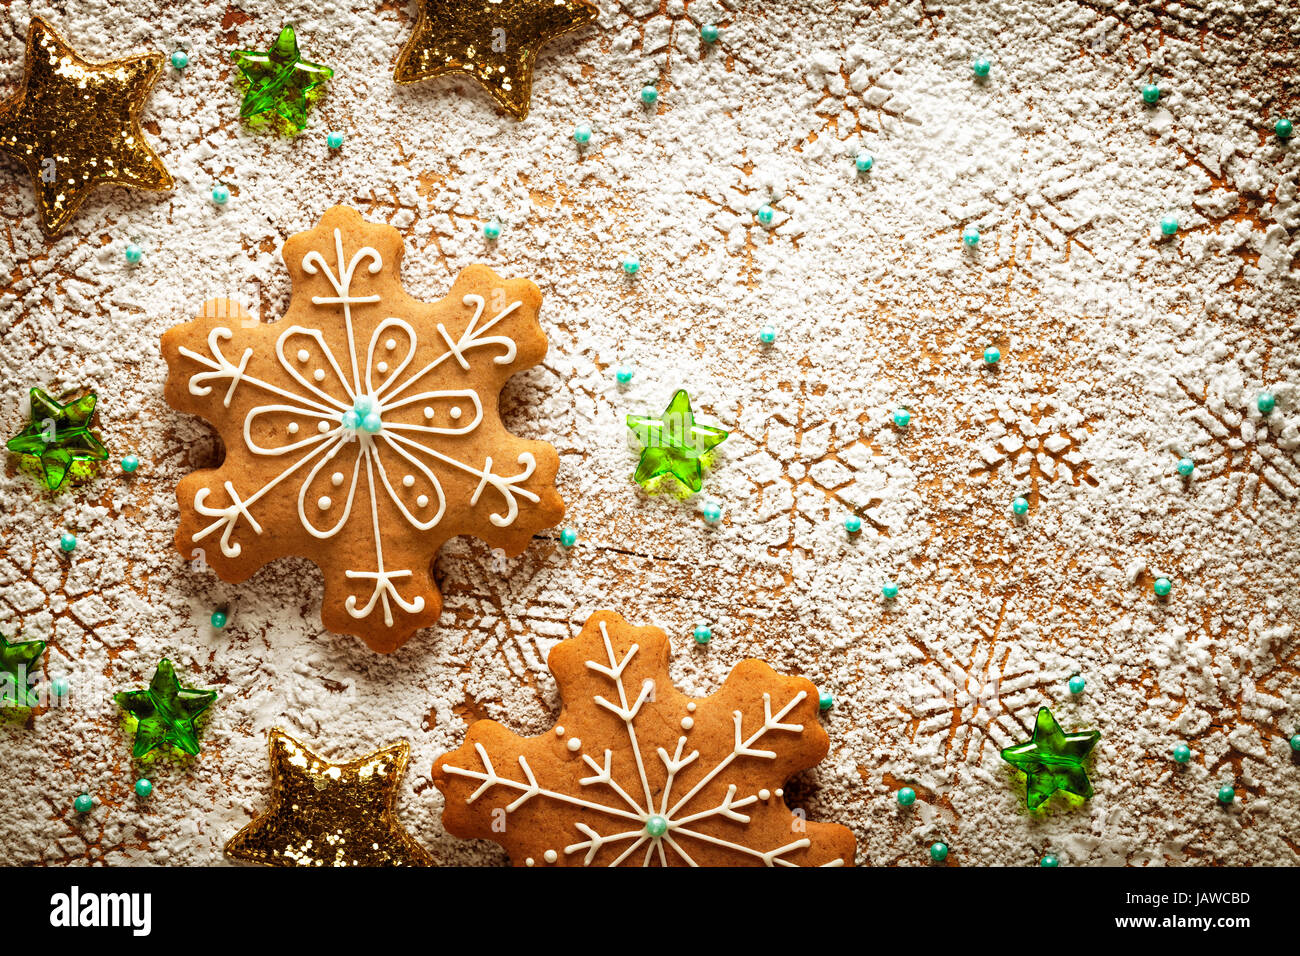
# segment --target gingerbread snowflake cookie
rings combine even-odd
[[[713,696],[693,700],[674,688],[668,676],[669,641],[659,628],[632,626],[614,612],[596,612],[576,638],[558,643],[548,658],[564,703],[554,732],[523,739],[495,721],[483,720],[471,725],[463,747],[436,760],[432,780],[445,796],[444,827],[457,837],[489,839],[505,847],[515,865],[852,865],[856,838],[841,825],[809,822],[785,803],[782,787],[791,775],[816,765],[827,754],[830,740],[818,721],[818,693],[808,680],[780,675],[758,659],[742,661]]]
[[[281,254],[294,282],[292,301],[283,319],[264,325],[228,299],[206,302],[199,319],[164,333],[161,349],[170,369],[165,395],[173,407],[211,421],[225,442],[226,458],[219,468],[191,473],[179,483],[180,525],[174,542],[185,559],[200,559],[226,581],[243,581],[265,564],[288,554],[311,558],[325,575],[322,621],[329,630],[358,635],[377,651],[390,652],[439,617],[442,601],[431,574],[431,562],[447,539],[472,534],[511,555],[523,551],[536,531],[559,522],[564,506],[553,485],[559,461],[552,445],[516,438],[505,430],[498,413],[498,394],[509,377],[542,361],[547,342],[537,320],[541,292],[527,279],[504,280],[481,264],[463,270],[445,299],[421,303],[403,292],[398,272],[404,247],[396,229],[366,222],[355,210],[335,206],[313,230],[290,237]]]

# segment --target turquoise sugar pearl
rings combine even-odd
[[[94,807],[95,803],[94,799],[89,795],[83,793],[75,798],[74,803],[74,810],[79,814],[84,814],[89,812]]]
[[[964,244],[969,248],[975,248],[978,244],[980,240],[980,234],[977,228],[973,226],[968,226],[963,230],[961,238]]]
[[[501,234],[502,228],[499,222],[493,220],[484,225],[483,232],[485,237],[490,240],[495,240],[499,238]]]
[[[1180,476],[1185,477],[1189,477],[1193,474],[1195,467],[1195,463],[1189,458],[1184,457],[1179,460],[1177,464],[1177,471]]]
[[[819,707],[820,711],[824,712],[833,708],[834,702],[832,695],[827,692],[821,692],[819,695]]]
[[[1179,744],[1172,749],[1172,757],[1175,762],[1181,764],[1185,764],[1190,761],[1192,753],[1190,748],[1184,744]]]
[[[51,693],[57,698],[66,698],[70,692],[70,681],[65,677],[57,677],[52,680],[50,685]]]
[[[1155,104],[1159,99],[1161,94],[1159,87],[1155,84],[1148,84],[1143,87],[1142,94],[1144,101],[1148,104]]]
[[[1019,517],[1025,516],[1029,509],[1029,504],[1024,497],[1016,497],[1012,503],[1012,510],[1015,515]]]
[[[170,59],[171,65],[178,70],[184,70],[189,64],[189,57],[183,50],[176,50],[171,54]]]
[[[987,58],[981,57],[973,61],[972,68],[975,76],[981,78],[989,76],[991,68],[991,63]]]
[[[1217,798],[1219,802],[1225,805],[1231,805],[1235,798],[1235,789],[1231,786],[1222,786],[1217,793]]]
[[[341,415],[340,422],[342,427],[348,430],[355,431],[360,427],[361,419],[355,410],[348,410]]]
[[[1085,679],[1078,675],[1070,677],[1068,684],[1068,688],[1071,693],[1076,695],[1082,693],[1086,685]]]
[[[1160,577],[1155,580],[1153,587],[1154,593],[1160,597],[1166,597],[1172,592],[1172,582],[1166,577]]]
[[[655,814],[648,817],[645,824],[645,829],[646,833],[653,837],[661,837],[667,832],[669,824],[667,818],[661,815]]]
[[[896,598],[899,592],[899,586],[893,582],[886,582],[882,587],[881,592],[883,597],[888,600]]]
[[[143,248],[134,243],[128,243],[124,250],[124,255],[127,262],[131,264],[137,264],[141,262],[144,254]]]
[[[713,24],[705,24],[700,29],[700,36],[703,41],[711,44],[715,42],[719,39],[720,33],[719,28]]]
[[[327,134],[327,147],[332,150],[336,150],[341,148],[345,139],[342,132],[332,131]]]
[[[1001,352],[995,347],[991,346],[986,348],[983,354],[983,359],[986,364],[993,365],[999,362],[1001,357]]]
[[[860,517],[855,515],[851,515],[845,519],[844,524],[846,531],[850,534],[856,534],[860,532],[862,527],[862,521]]]
[[[1293,129],[1293,124],[1288,118],[1279,118],[1275,124],[1274,131],[1277,137],[1281,139],[1287,139],[1292,135]]]
[[[576,544],[578,537],[577,529],[569,528],[565,528],[561,530],[560,538],[560,542],[563,547],[570,548]]]
[[[216,629],[222,629],[228,624],[228,613],[224,610],[218,609],[213,612],[210,617],[211,626]]]
[[[714,502],[709,501],[704,503],[701,507],[701,513],[705,521],[710,524],[715,524],[720,521],[722,514],[722,510],[721,506]]]
[[[378,433],[382,428],[382,418],[377,414],[372,412],[365,415],[361,422],[361,428],[368,433],[373,434]]]
[[[148,798],[153,793],[153,786],[150,780],[146,778],[140,778],[135,782],[134,789],[137,795],[142,798]]]
[[[1179,228],[1179,222],[1177,218],[1173,216],[1166,216],[1161,221],[1160,225],[1161,231],[1164,236],[1171,236],[1177,233]]]
[[[1296,734],[1290,738],[1289,742],[1292,749],[1294,751],[1300,752],[1300,734]]]
[[[136,471],[140,464],[140,459],[135,455],[128,455],[121,460],[120,465],[123,471],[127,473],[132,473]]]
[[[764,325],[759,332],[759,338],[762,343],[769,345],[775,342],[777,331],[775,327],[771,325]]]
[[[615,376],[618,384],[623,385],[630,383],[634,375],[634,370],[626,366],[622,366],[616,369]]]
[[[855,167],[858,172],[867,172],[873,167],[873,158],[870,154],[864,153],[859,153],[855,159]]]
[[[635,276],[638,272],[640,268],[640,263],[638,258],[634,256],[628,256],[622,262],[622,267],[624,272],[629,276]]]
[[[592,130],[590,125],[584,123],[576,126],[573,132],[572,137],[575,142],[580,145],[586,144],[591,140]]]
[[[223,205],[227,204],[230,198],[230,193],[228,188],[223,185],[218,185],[213,188],[211,195],[213,202],[218,205]]]
[[[932,844],[929,850],[931,859],[936,862],[941,862],[945,860],[949,854],[949,847],[944,842],[937,842]]]
[[[896,796],[898,804],[904,807],[911,806],[916,800],[917,794],[911,787],[904,787],[899,789]]]
[[[771,225],[774,219],[774,210],[769,204],[765,204],[757,210],[757,218],[760,223],[765,226]]]
[[[711,629],[703,624],[695,628],[693,632],[693,637],[697,644],[704,645],[708,644],[711,640],[713,635]]]
[[[905,409],[898,409],[893,415],[893,422],[895,426],[901,429],[906,429],[910,423],[911,417],[911,413]]]
[[[1257,408],[1261,414],[1268,415],[1274,410],[1276,403],[1275,397],[1271,392],[1263,391],[1258,394],[1256,401]]]
[[[1040,861],[1040,867],[1047,868],[1055,868],[1059,866],[1059,860],[1054,854],[1045,854]]]
[[[65,532],[61,535],[59,543],[60,548],[65,552],[71,552],[77,547],[77,538],[73,534]]]
[[[659,95],[657,90],[654,86],[648,85],[642,88],[640,92],[640,98],[642,102],[647,105],[652,105],[656,103]]]

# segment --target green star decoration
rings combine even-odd
[[[1098,730],[1065,734],[1048,708],[1044,707],[1037,712],[1033,739],[1001,750],[1002,758],[1026,774],[1026,804],[1031,810],[1040,807],[1058,789],[1086,799],[1094,793],[1082,763],[1102,736]]]
[[[242,100],[240,115],[245,121],[270,113],[278,115],[298,134],[306,127],[308,107],[323,91],[322,86],[335,72],[330,68],[301,60],[293,26],[285,26],[269,50],[264,52],[252,50],[232,51],[231,55],[248,84]]]
[[[108,454],[106,448],[90,430],[98,396],[93,391],[63,406],[40,388],[31,388],[30,393],[30,422],[19,434],[8,440],[7,447],[10,451],[38,458],[43,471],[43,482],[49,491],[54,491],[62,486],[75,461],[106,460]]]
[[[148,689],[117,693],[113,700],[137,720],[133,756],[138,759],[161,745],[169,743],[191,755],[197,755],[200,750],[194,721],[217,699],[216,691],[180,687],[171,661],[162,659]]]
[[[644,447],[633,479],[646,489],[654,479],[669,474],[694,493],[702,488],[704,466],[709,452],[728,437],[728,432],[718,428],[696,424],[687,391],[678,389],[662,416],[627,416],[627,425],[637,436]]]
[[[31,688],[29,682],[35,663],[46,650],[47,642],[36,640],[11,643],[0,633],[0,707],[33,707],[39,704],[39,697]]]

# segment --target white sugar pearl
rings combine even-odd
[[[692,701],[687,703],[686,708],[691,713],[695,712],[697,706],[695,702]]]
[[[427,406],[423,410],[423,414],[426,419],[432,419],[434,416],[434,408]]]
[[[290,435],[297,434],[299,430],[299,426],[297,422],[291,422],[288,426],[288,431]]]
[[[331,497],[325,496],[321,496],[317,503],[320,510],[324,511],[329,509],[332,503]]]
[[[314,371],[313,376],[316,382],[322,382],[325,377],[325,371],[319,368]]]
[[[299,361],[304,363],[308,361],[310,356],[309,352],[305,349],[300,349],[297,353],[297,357]]]
[[[330,427],[329,423],[323,420],[318,423],[318,432],[323,433],[327,432]]]
[[[376,367],[378,372],[382,374],[387,372],[389,367],[386,362],[381,361],[377,363]]]
[[[687,730],[688,731],[692,729],[694,725],[694,719],[688,716],[683,718],[680,723],[683,730]]]
[[[564,735],[565,729],[562,725],[558,725],[553,729],[557,737],[561,737]]]
[[[766,789],[761,789],[758,793],[759,799],[765,801],[771,798],[771,792]]]
[[[403,486],[408,488],[413,486],[415,482],[415,479],[413,475],[408,474],[403,477],[402,482]]]
[[[544,854],[544,858],[547,863],[555,863],[558,859],[558,855],[556,851],[552,849],[548,849]]]
[[[458,406],[453,406],[450,410],[449,414],[452,419],[457,421],[462,415],[462,409]]]
[[[385,341],[385,348],[390,351],[395,349],[397,345],[396,339],[390,338]]]
[[[425,495],[420,495],[417,499],[417,503],[418,507],[423,508],[427,506],[429,502],[429,498]]]
[[[344,475],[340,472],[335,472],[331,477],[331,482],[334,487],[338,487],[341,486],[344,480]]]
[[[580,739],[576,737],[573,737],[568,740],[566,745],[568,750],[571,752],[576,752],[581,749],[582,743]]]

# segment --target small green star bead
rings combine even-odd
[[[1059,866],[1059,860],[1054,854],[1045,854],[1040,860],[1039,865],[1043,868],[1055,868]]]
[[[118,693],[112,699],[136,721],[133,755],[137,760],[161,745],[170,744],[193,756],[199,753],[198,733],[195,722],[218,697],[215,691],[180,686],[171,661],[164,659],[158,664],[149,688]]]
[[[1264,415],[1268,415],[1274,410],[1276,403],[1276,399],[1273,393],[1266,391],[1262,391],[1257,395],[1256,406],[1259,412]]]
[[[833,696],[827,692],[820,692],[818,702],[820,711],[825,712],[833,708],[834,704]]]
[[[862,521],[860,517],[856,515],[851,515],[845,519],[844,524],[845,530],[852,535],[858,534],[862,528]]]
[[[911,413],[906,409],[899,409],[894,412],[892,419],[895,426],[900,429],[905,429],[909,426],[911,418]]]
[[[757,211],[756,216],[760,224],[766,226],[770,226],[774,219],[775,212],[772,206],[764,203]]]
[[[626,275],[631,276],[635,276],[639,271],[641,265],[638,257],[634,256],[626,256],[621,263],[622,268]]]
[[[66,532],[61,535],[59,543],[60,548],[65,552],[71,552],[77,547],[77,539],[75,535]]]
[[[1071,694],[1077,695],[1082,693],[1086,686],[1086,680],[1079,675],[1073,675],[1068,682],[1068,687]]]
[[[134,473],[138,468],[140,464],[140,459],[135,455],[128,455],[121,460],[120,465],[123,472],[130,473]]]
[[[1029,509],[1029,502],[1023,497],[1016,497],[1013,501],[1011,506],[1014,515],[1018,517],[1022,517],[1026,515]]]
[[[175,50],[170,57],[170,61],[173,68],[179,71],[183,71],[189,64],[189,58],[186,52],[182,50]]]
[[[134,789],[137,795],[142,798],[148,798],[153,793],[153,785],[150,780],[142,777],[135,782]]]
[[[692,635],[696,643],[702,645],[706,645],[711,641],[713,634],[710,628],[704,625],[700,625],[695,628]]]
[[[1143,87],[1142,94],[1144,101],[1148,104],[1154,104],[1158,102],[1161,94],[1160,88],[1155,84],[1148,84]]]
[[[983,78],[989,75],[991,68],[991,63],[986,57],[979,57],[973,61],[972,68],[974,75],[979,78]]]
[[[1275,124],[1274,131],[1277,137],[1284,140],[1289,138],[1293,132],[1293,126],[1292,121],[1286,118],[1279,118]]]
[[[133,242],[126,245],[124,251],[124,257],[129,264],[138,264],[143,260],[144,251],[142,247]]]
[[[1291,737],[1289,742],[1292,749],[1294,751],[1300,752],[1300,732]]]
[[[700,509],[702,515],[705,521],[710,524],[715,524],[720,521],[722,514],[722,507],[715,502],[710,501],[704,503]]]
[[[1185,744],[1178,744],[1173,749],[1171,754],[1174,761],[1179,764],[1185,764],[1190,761],[1192,754],[1191,749]]]
[[[38,459],[42,470],[42,482],[49,491],[55,491],[62,486],[69,474],[77,470],[80,462],[103,461],[109,456],[106,448],[91,430],[97,399],[96,393],[91,392],[65,404],[59,402],[42,389],[33,387],[29,393],[30,416],[28,424],[5,444],[8,450]]]
[[[1153,591],[1159,597],[1166,597],[1172,592],[1172,582],[1166,577],[1157,577],[1153,585]]]
[[[1026,806],[1031,810],[1039,809],[1058,789],[1085,799],[1092,796],[1093,791],[1083,763],[1102,735],[1097,731],[1084,731],[1065,734],[1048,708],[1041,707],[1037,713],[1032,739],[1001,749],[1001,758],[1025,774]]]
[[[896,798],[899,805],[905,807],[911,806],[916,801],[917,795],[913,788],[907,787],[902,787],[897,792]]]
[[[630,383],[634,376],[634,369],[628,366],[621,366],[616,369],[615,376],[617,383],[621,385],[626,385]]]
[[[632,479],[646,489],[662,476],[670,476],[692,492],[699,492],[702,488],[705,466],[709,460],[711,451],[729,436],[723,429],[696,422],[687,391],[678,390],[661,416],[628,415],[625,423],[644,448]]]
[[[1000,361],[1001,355],[1000,350],[993,346],[984,349],[983,358],[984,362],[988,365],[995,365]]]
[[[648,817],[645,824],[645,832],[652,837],[661,837],[667,832],[669,824],[667,818],[659,814],[655,814]]]
[[[1235,796],[1235,789],[1231,786],[1225,785],[1218,790],[1217,797],[1218,801],[1225,805],[1230,805],[1234,802]]]
[[[96,803],[90,795],[84,793],[77,796],[74,801],[74,809],[77,814],[85,814],[91,811]]]
[[[1185,477],[1191,477],[1195,468],[1195,464],[1192,459],[1184,457],[1179,460],[1177,464],[1177,471],[1180,476]]]
[[[331,150],[337,150],[341,148],[344,141],[344,137],[343,133],[336,131],[332,131],[327,134],[327,147]]]
[[[572,548],[576,543],[578,538],[578,534],[576,530],[572,528],[565,528],[561,530],[560,538],[560,542],[563,547],[568,548]]]
[[[1167,216],[1161,219],[1160,226],[1161,231],[1164,236],[1173,236],[1178,232],[1179,226],[1179,220],[1173,216]]]
[[[642,103],[648,105],[652,105],[657,102],[659,94],[656,88],[651,85],[645,85],[640,92],[640,98]]]
[[[945,842],[936,842],[930,846],[929,852],[931,859],[935,862],[943,862],[949,854],[949,848]]]
[[[10,642],[4,635],[0,633],[0,709],[11,707],[34,707],[40,704],[39,696],[31,686],[32,679],[39,671],[38,661],[47,648],[47,642],[38,640]]]
[[[307,114],[312,104],[324,91],[324,85],[334,75],[332,69],[302,59],[293,26],[284,26],[268,50],[245,50],[231,51],[231,55],[247,87],[241,102],[240,115],[245,122],[258,117],[266,118],[278,116],[283,119],[293,133],[301,133],[307,124]]]
[[[501,224],[496,220],[492,220],[485,224],[483,229],[483,233],[486,238],[490,240],[495,240],[500,237],[502,229]]]
[[[887,600],[892,600],[896,598],[899,592],[899,585],[891,581],[884,584],[881,590],[882,596]]]
[[[701,26],[700,31],[700,36],[703,41],[710,44],[715,43],[719,39],[720,33],[719,28],[712,23]]]
[[[573,132],[572,137],[575,143],[579,145],[585,145],[590,141],[592,134],[592,129],[590,125],[584,123],[576,126]]]
[[[863,152],[858,154],[855,159],[855,168],[860,173],[864,173],[870,171],[874,162],[873,157],[868,153]]]
[[[978,228],[972,225],[965,228],[962,233],[961,237],[964,244],[969,248],[975,248],[978,244],[980,240],[980,234]]]
[[[765,325],[760,328],[758,335],[761,342],[766,345],[773,344],[777,336],[777,331],[775,327],[771,325]]]
[[[212,612],[210,619],[210,623],[213,628],[219,630],[224,628],[228,622],[228,614],[226,610],[219,609]]]

